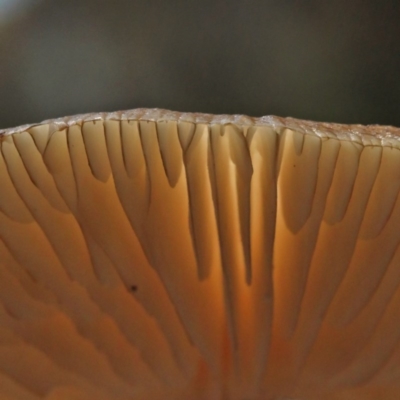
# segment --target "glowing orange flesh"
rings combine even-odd
[[[72,117],[0,132],[0,399],[19,399],[224,400],[299,399],[303,400],[398,399],[400,395],[400,150],[399,131],[394,128],[315,124],[291,119],[181,114],[158,110],[135,110],[130,112]]]

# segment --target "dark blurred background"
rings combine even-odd
[[[70,114],[144,107],[158,107],[184,111],[219,113],[242,113],[257,116],[269,114],[347,123],[372,123],[400,125],[400,1],[333,0],[327,1],[250,0],[246,1],[196,0],[115,0],[111,1],[91,0],[0,0],[0,127],[7,127]]]

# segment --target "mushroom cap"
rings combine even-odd
[[[122,112],[81,115],[0,131],[0,399],[100,399],[134,400],[183,399],[231,400],[326,399],[394,400],[400,398],[400,129],[391,127],[329,124],[274,117],[220,116],[141,109]]]

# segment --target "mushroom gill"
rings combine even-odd
[[[0,399],[38,400],[79,399],[155,400],[168,399],[202,400],[355,399],[400,399],[400,129],[388,127],[326,124],[274,117],[217,116],[139,109],[134,111],[76,116],[0,132]]]

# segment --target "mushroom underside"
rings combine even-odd
[[[155,400],[159,399],[300,400],[398,399],[400,395],[400,143],[393,129],[386,136],[379,127],[370,128],[304,123],[292,119],[194,116],[155,111],[128,114],[105,114],[63,119],[0,133],[0,399],[40,400],[81,399]]]

